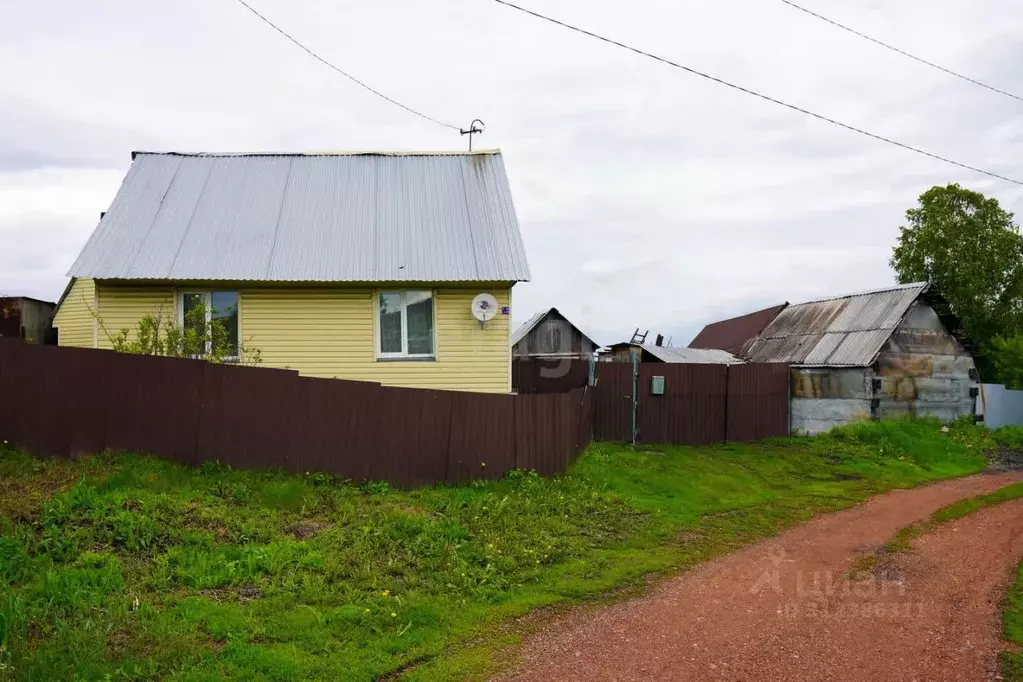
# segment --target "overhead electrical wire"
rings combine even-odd
[[[755,97],[865,136],[964,169],[1015,184],[1023,186],[1023,182],[989,171],[944,157],[924,150],[842,122],[736,84],[727,81],[646,51],[550,17],[505,0],[492,0],[497,3],[542,20],[621,48]]]
[[[920,57],[894,46],[872,37],[799,5],[789,0],[780,1],[793,8],[850,33],[911,59],[940,71],[946,74],[1016,100],[1023,101],[1023,97],[1014,94],[982,82]]]
[[[440,126],[457,131],[461,131],[459,127],[434,118],[400,102],[372,87],[358,78],[338,67],[309,48],[254,8],[244,0],[237,0],[242,6],[316,60],[382,99],[416,116]]]

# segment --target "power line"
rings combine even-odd
[[[889,138],[856,127],[743,87],[651,53],[530,10],[505,0],[492,0],[500,4],[548,22],[588,36],[654,60],[755,97],[860,134],[942,162],[1018,185],[1023,186],[1023,182],[989,171],[959,162]]]
[[[457,126],[446,123],[418,111],[388,96],[330,62],[300,42],[250,5],[244,0],[236,0],[253,14],[316,60],[365,89],[386,101],[412,114],[435,124],[460,132],[462,130]]]
[[[780,0],[791,7],[832,25],[918,62],[936,69],[954,77],[1016,100],[1023,101],[1022,97],[987,84],[912,54],[882,41],[874,38],[794,3],[789,0]]]

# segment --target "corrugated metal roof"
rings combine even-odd
[[[382,282],[527,281],[530,276],[502,158],[498,151],[463,153],[213,154],[137,153],[118,194],[68,274],[78,277],[133,279]]]
[[[780,362],[805,365],[826,366],[867,366],[872,364],[881,348],[898,325],[914,301],[928,289],[928,283],[917,283],[869,292],[793,305],[782,311],[763,331],[744,356],[751,362]]]
[[[642,349],[666,363],[685,364],[741,364],[742,360],[725,351],[716,349],[700,349],[684,347],[677,347],[659,346],[652,344],[641,344]]]
[[[757,337],[766,326],[788,305],[785,303],[741,316],[708,324],[703,329],[692,341],[689,346],[693,348],[724,350],[734,354],[742,354]]]

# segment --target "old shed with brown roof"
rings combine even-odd
[[[689,345],[691,348],[724,350],[734,355],[742,355],[764,329],[770,323],[787,307],[788,303],[784,303],[751,313],[706,325]]]
[[[794,431],[815,433],[858,420],[909,415],[934,416],[946,421],[974,414],[977,376],[968,340],[961,335],[959,321],[950,313],[948,304],[932,284],[922,282],[824,299],[783,307],[775,315],[739,355],[751,363],[785,363],[793,366],[791,385],[791,423]],[[743,317],[709,326],[724,338],[726,332],[733,333],[733,340],[742,337]],[[769,309],[746,316],[768,315]]]

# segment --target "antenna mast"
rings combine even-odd
[[[476,134],[482,134],[485,130],[485,125],[483,121],[479,119],[474,119],[471,123],[469,129],[460,129],[459,131],[462,136],[469,135],[469,151],[472,152],[472,136]]]

